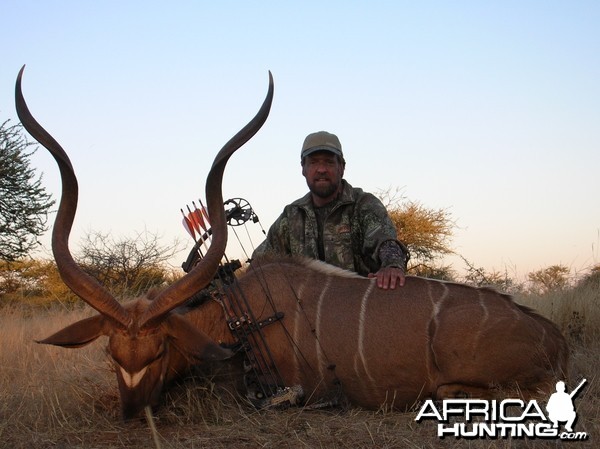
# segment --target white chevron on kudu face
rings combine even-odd
[[[120,373],[126,385],[130,389],[134,389],[140,382],[147,371],[147,367],[141,368],[143,369],[135,373],[130,373],[126,371],[126,370],[119,366]]]

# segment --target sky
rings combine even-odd
[[[22,91],[34,116],[63,146],[72,160],[80,185],[80,203],[71,239],[74,252],[86,232],[101,232],[125,237],[146,231],[157,234],[166,244],[178,239],[183,250],[172,262],[178,266],[193,243],[181,224],[180,208],[203,196],[205,178],[215,153],[255,115],[267,91],[269,69],[273,74],[276,90],[269,119],[256,136],[233,156],[225,172],[224,198],[241,197],[248,199],[266,230],[287,204],[308,192],[300,168],[300,149],[305,135],[324,129],[340,137],[347,162],[345,177],[352,185],[373,192],[397,188],[402,196],[432,209],[445,209],[456,223],[451,248],[477,266],[518,275],[560,263],[579,273],[600,262],[600,3],[596,1],[312,1],[60,1],[4,0],[0,6],[2,54],[0,66],[0,119],[18,122],[14,105],[14,83],[20,67],[26,64]],[[42,147],[31,159],[48,191],[58,199],[61,185],[55,163]],[[248,226],[253,245],[262,241],[258,226]],[[454,269],[464,269],[458,259]]]

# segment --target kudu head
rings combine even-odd
[[[122,305],[95,279],[86,274],[74,260],[67,245],[77,206],[78,196],[78,183],[69,157],[53,137],[37,123],[29,111],[20,90],[24,66],[17,77],[15,97],[18,116],[25,129],[52,154],[60,169],[62,184],[62,195],[52,233],[52,249],[60,275],[67,286],[100,314],[75,323],[38,342],[70,348],[85,346],[101,336],[108,336],[108,352],[114,364],[119,387],[124,419],[131,418],[146,406],[156,404],[165,381],[173,372],[185,367],[185,362],[194,363],[206,360],[221,360],[231,356],[232,352],[221,347],[182,316],[171,312],[210,282],[217,270],[227,244],[227,230],[221,186],[224,169],[230,156],[259,130],[268,117],[273,95],[273,81],[270,72],[268,93],[257,115],[225,145],[217,155],[206,180],[206,198],[213,231],[213,240],[204,258],[186,275],[151,298],[143,297]]]

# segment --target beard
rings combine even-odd
[[[333,182],[328,180],[328,182],[318,181],[313,181],[308,184],[309,189],[312,193],[320,198],[326,199],[329,198],[337,192],[339,188],[339,183],[337,184]]]

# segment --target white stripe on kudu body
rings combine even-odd
[[[325,298],[332,281],[332,277],[327,276],[325,283],[318,299],[318,303],[316,311],[315,326],[315,334],[316,338],[315,345],[315,349],[317,356],[320,377],[322,380],[325,376],[324,368],[326,367],[327,363],[322,350],[321,343],[320,345],[322,318],[323,319],[321,312],[323,304]]]
[[[480,340],[485,329],[486,328],[487,320],[489,317],[489,312],[485,302],[485,291],[478,291],[478,300],[479,306],[483,313],[483,317],[481,321],[481,326],[477,328],[474,334],[473,339],[473,343],[472,347],[474,352],[477,350]]]
[[[449,293],[449,289],[444,283],[433,282],[428,285],[428,293],[429,299],[432,304],[432,308],[431,321],[437,326],[440,312],[442,308],[444,300],[448,297]],[[439,287],[437,286],[442,286],[443,292],[440,296],[435,294],[435,287]]]
[[[292,339],[297,343],[301,341],[302,331],[303,325],[305,325],[305,315],[301,305],[305,298],[305,290],[308,285],[309,287],[309,275],[307,277],[301,280],[300,284],[295,291],[296,303],[296,307],[293,314],[293,326]],[[296,345],[292,348],[296,355],[293,359],[294,368],[296,373],[299,373],[301,369],[301,365],[300,360],[302,355],[298,353],[299,349]],[[296,375],[294,378],[297,383],[300,379]],[[290,284],[289,286],[293,292],[294,287]]]
[[[367,357],[366,359],[364,344],[365,328],[369,325],[367,319],[367,306],[368,300],[376,284],[376,280],[374,279],[367,283],[367,287],[360,304],[360,308],[358,330],[358,349],[357,354],[361,362],[365,372],[372,384],[376,382],[370,373],[367,364]]]
[[[436,355],[435,349],[430,338],[437,329],[439,324],[439,317],[444,301],[449,296],[449,289],[445,284],[433,282],[427,285],[428,297],[431,303],[431,315],[429,320],[424,322],[425,329],[423,330],[424,334],[428,336],[428,342],[427,346],[429,350],[425,353],[425,368],[428,381],[433,382],[435,378],[435,374],[437,367],[435,359]],[[434,287],[442,286],[443,292],[441,296],[437,297],[434,292]]]

